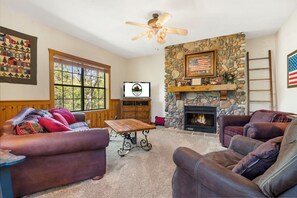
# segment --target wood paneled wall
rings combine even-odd
[[[0,126],[2,126],[5,121],[15,116],[22,109],[26,107],[30,107],[38,109],[49,109],[51,108],[51,104],[50,100],[30,100],[26,101],[0,101]],[[120,100],[118,99],[111,99],[109,103],[109,109],[105,110],[97,111],[91,111],[85,112],[86,116],[86,120],[90,121],[89,122],[89,126],[92,127],[105,127],[104,120],[111,119],[120,118]]]

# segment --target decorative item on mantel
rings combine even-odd
[[[235,75],[231,73],[226,72],[221,76],[223,76],[223,80],[225,84],[233,84],[235,79]]]

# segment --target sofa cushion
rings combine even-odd
[[[76,118],[74,116],[68,109],[64,108],[53,108],[55,109],[50,109],[49,112],[53,114],[54,113],[58,113],[62,115],[66,120],[69,123],[67,124],[71,124],[77,122]]]
[[[294,119],[286,129],[279,153],[278,159],[256,182],[263,193],[268,197],[276,197],[296,185],[297,185],[297,176],[296,178],[297,170],[297,132],[296,134],[297,128],[297,119]]]
[[[262,144],[253,151],[251,152],[238,162],[238,163],[232,170],[232,171],[242,175],[243,176],[251,180],[264,173],[276,160],[278,155],[281,142],[284,136],[280,136],[272,139]]]
[[[272,111],[268,111],[260,110],[255,112],[254,112],[250,120],[250,123],[257,122],[273,122],[274,118],[275,118],[276,112]]]
[[[53,113],[53,115],[54,119],[60,122],[66,126],[69,127],[69,125],[65,118],[60,114],[58,113]]]
[[[239,135],[243,135],[243,127],[241,126],[226,126],[224,131],[225,133],[226,134],[230,136]]]
[[[46,117],[41,117],[39,118],[38,119],[40,124],[46,128],[49,132],[56,132],[67,131],[71,131],[72,129],[64,125],[60,122],[52,118]]]

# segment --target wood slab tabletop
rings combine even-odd
[[[134,119],[120,119],[118,120],[106,120],[105,123],[118,133],[124,133],[141,131],[153,129],[155,129],[157,128],[153,125],[148,124],[144,122]]]

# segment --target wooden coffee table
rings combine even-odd
[[[118,151],[119,156],[125,156],[130,150],[134,148],[139,147],[146,151],[147,151],[151,150],[152,146],[152,144],[148,142],[147,135],[149,134],[149,130],[157,128],[154,126],[135,119],[121,119],[119,120],[106,120],[105,122],[112,130],[118,134],[122,135],[124,138],[122,146]],[[139,143],[139,146],[137,143],[137,132],[141,131],[144,136],[144,140],[143,138]]]

